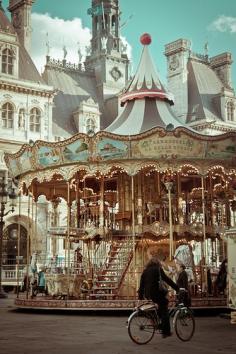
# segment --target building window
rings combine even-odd
[[[229,101],[227,104],[227,120],[230,121],[234,121],[234,105],[232,101]]]
[[[2,73],[7,73],[5,74],[13,75],[13,54],[11,50],[9,49],[4,49],[2,52]]]
[[[13,128],[13,123],[14,111],[13,106],[12,104],[7,102],[2,107],[2,127],[5,128]]]
[[[19,111],[18,116],[18,126],[19,130],[25,130],[25,123],[26,119],[25,118],[26,114],[25,113],[25,109],[21,108]]]
[[[32,108],[30,112],[30,131],[35,132],[40,132],[40,128],[41,114],[40,110],[37,108]]]
[[[93,119],[92,118],[88,118],[86,122],[86,130],[87,134],[89,132],[95,132],[95,123]]]

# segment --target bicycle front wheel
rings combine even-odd
[[[137,310],[129,317],[128,322],[128,333],[131,339],[137,344],[141,345],[150,342],[154,335],[155,331],[155,326],[154,321],[151,315],[142,311],[138,310]]]
[[[192,337],[194,333],[195,329],[195,320],[192,311],[188,308],[182,308],[176,311],[173,321],[175,331],[178,338],[183,341],[189,341]]]

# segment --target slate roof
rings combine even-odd
[[[189,123],[198,120],[205,119],[214,121],[215,120],[219,120],[223,121],[220,108],[219,99],[222,88],[224,86],[220,79],[209,65],[209,64],[195,60],[190,58],[188,62],[188,93],[189,103],[188,108],[187,123]]]
[[[67,134],[72,135],[78,132],[74,122],[72,113],[77,110],[81,102],[88,99],[90,97],[97,103],[98,101],[95,77],[89,73],[76,70],[68,70],[47,65],[43,76],[48,85],[53,86],[58,92],[54,99],[55,106],[53,110],[53,133],[58,136]]]

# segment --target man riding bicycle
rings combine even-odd
[[[154,251],[150,251],[148,255],[149,260],[141,276],[140,282],[140,286],[138,292],[138,296],[140,300],[146,299],[158,304],[159,314],[161,318],[162,324],[162,333],[163,339],[171,335],[168,307],[169,302],[167,296],[168,290],[165,291],[160,285],[162,280],[165,282],[176,291],[179,292],[179,287],[167,276],[162,268],[161,264],[159,260]]]

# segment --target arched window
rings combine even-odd
[[[30,131],[36,132],[40,132],[41,115],[41,113],[39,109],[37,108],[32,108],[30,111]]]
[[[12,75],[13,73],[13,52],[9,49],[7,48],[2,51],[2,73],[4,73]]]
[[[13,124],[14,110],[13,105],[11,103],[7,102],[2,107],[2,115],[1,113],[2,119],[2,127],[5,128],[13,128]]]
[[[227,120],[230,121],[234,121],[234,105],[232,101],[229,101],[227,104]]]
[[[18,116],[18,126],[19,130],[25,130],[25,119],[26,121],[25,117],[26,113],[25,115],[25,109],[21,108],[19,111]]]
[[[87,133],[92,131],[95,132],[95,123],[93,119],[92,118],[88,118],[86,122],[86,129]]]

